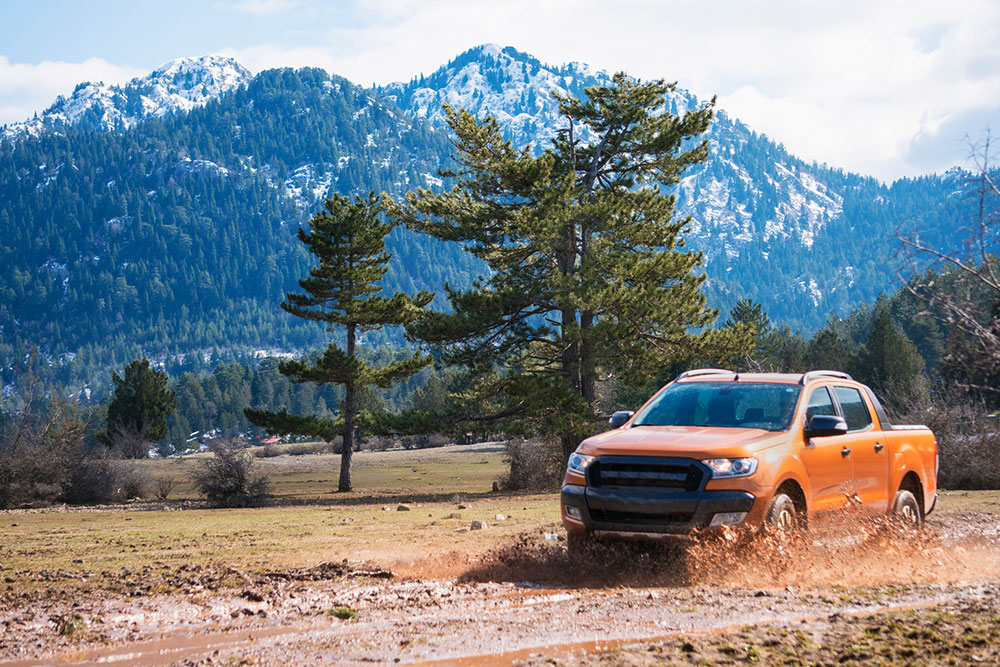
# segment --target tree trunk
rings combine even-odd
[[[593,311],[583,310],[581,314],[581,338],[579,360],[581,395],[588,404],[594,405],[596,398],[596,363],[594,357],[594,349],[591,330],[595,317]]]
[[[563,308],[561,312],[561,342],[564,346],[562,353],[562,371],[569,383],[574,393],[579,394],[580,390],[579,347],[577,338],[578,324],[576,320],[576,310],[571,308]]]
[[[559,437],[564,461],[568,460],[569,456],[575,451],[581,440],[577,435],[568,435],[564,434]]]
[[[344,424],[342,455],[338,488],[338,492],[348,492],[352,490],[351,475],[352,457],[354,446],[356,403],[356,383],[352,380],[345,383],[345,395],[343,404]],[[354,324],[347,324],[347,356],[353,360],[355,353],[355,338],[356,332]]]

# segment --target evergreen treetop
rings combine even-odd
[[[458,180],[453,190],[438,194],[422,188],[388,207],[391,217],[442,240],[458,242],[489,265],[490,273],[465,291],[447,290],[452,313],[433,312],[407,329],[411,335],[441,349],[443,361],[467,366],[482,379],[475,394],[493,413],[476,419],[512,418],[536,431],[559,434],[567,455],[599,419],[597,383],[611,377],[640,384],[659,368],[681,358],[734,352],[747,344],[745,328],[723,332],[704,329],[716,318],[702,294],[701,253],[684,251],[681,234],[688,220],[673,219],[674,199],[664,189],[677,182],[686,167],[707,158],[707,145],[694,140],[707,129],[712,113],[712,103],[678,117],[662,109],[672,85],[660,81],[638,83],[619,73],[610,86],[587,88],[586,99],[559,98],[566,125],[551,147],[536,156],[527,148],[519,151],[504,139],[495,118],[478,122],[467,111],[444,108],[455,136],[457,170],[442,173]]]

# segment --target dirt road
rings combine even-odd
[[[410,571],[391,573],[375,564],[323,564],[310,568],[244,573],[225,567],[151,567],[139,572],[99,573],[44,573],[50,583],[65,577],[83,577],[78,589],[38,586],[32,592],[8,592],[0,598],[0,663],[17,665],[86,662],[144,664],[246,662],[257,664],[434,662],[475,665],[556,660],[642,663],[647,646],[692,646],[690,638],[734,631],[745,626],[779,624],[784,635],[830,621],[897,610],[922,610],[978,604],[990,618],[1000,618],[1000,528],[994,514],[967,512],[931,520],[924,535],[899,537],[876,526],[860,534],[856,527],[810,534],[809,540],[789,545],[764,543],[749,547],[731,543],[697,546],[684,553],[627,548],[599,549],[584,560],[570,560],[561,543],[532,535],[484,555],[455,553],[425,558]]]

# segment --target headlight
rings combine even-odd
[[[758,462],[756,458],[736,458],[732,459],[717,459],[705,460],[702,462],[711,469],[713,478],[727,478],[747,476],[754,474],[757,468]]]
[[[586,469],[595,457],[583,455],[578,453],[574,453],[569,457],[568,464],[569,470],[581,474],[585,474]]]

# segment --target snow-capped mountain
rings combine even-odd
[[[678,194],[679,213],[693,217],[688,234],[710,262],[717,257],[733,258],[752,240],[792,239],[809,248],[821,226],[841,213],[842,196],[832,191],[814,174],[815,170],[754,133],[742,123],[719,110],[709,132],[711,161],[692,169],[682,180]],[[494,116],[513,144],[545,147],[566,124],[553,94],[580,96],[588,86],[609,84],[612,77],[578,62],[553,67],[513,48],[489,44],[470,49],[429,76],[387,86],[378,90],[415,116],[428,119],[433,126],[446,126],[442,103],[467,110],[478,118]],[[698,108],[702,103],[691,93],[679,87],[666,99],[665,108],[675,114]],[[769,160],[748,164],[748,152],[768,143]]]
[[[0,134],[14,138],[37,134],[45,128],[66,125],[79,125],[102,130],[124,129],[149,116],[161,116],[179,111],[185,112],[202,105],[248,82],[253,77],[249,71],[232,58],[218,55],[209,55],[197,58],[181,58],[166,63],[147,76],[133,79],[125,87],[89,82],[79,84],[69,98],[61,96],[45,111],[31,119],[8,126]]]
[[[551,93],[582,95],[585,87],[603,84],[611,79],[603,72],[593,72],[585,64],[573,63],[559,67],[548,66],[531,56],[511,47],[501,48],[493,43],[468,50],[428,77],[421,77],[406,84],[398,82],[377,90],[418,118],[425,118],[436,127],[445,127],[445,115],[441,106],[446,103],[456,109],[464,108],[480,119],[489,116],[496,118],[511,141],[520,146],[530,144],[543,148],[553,139],[557,130],[565,125],[560,120],[558,104]]]
[[[53,359],[76,359],[78,367],[103,367],[140,349],[150,356],[220,349],[307,349],[322,338],[322,331],[290,320],[276,305],[310,264],[294,233],[330,193],[363,194],[373,190],[398,197],[417,186],[445,186],[436,175],[452,151],[440,103],[496,117],[514,143],[544,148],[565,125],[551,92],[579,96],[587,86],[607,84],[611,77],[580,64],[550,66],[514,49],[487,45],[468,51],[427,77],[370,90],[316,68],[267,70],[253,76],[233,60],[216,56],[177,60],[122,87],[85,83],[34,119],[0,131],[20,138],[0,154],[0,283],[0,381],[15,352],[35,344]],[[741,297],[760,302],[773,321],[811,332],[833,311],[841,314],[898,286],[897,233],[919,232],[922,240],[948,249],[966,213],[955,202],[961,198],[961,174],[901,180],[887,186],[874,179],[802,161],[719,109],[708,133],[710,160],[687,171],[676,186],[679,214],[693,217],[684,237],[687,247],[704,253],[708,301],[724,313]],[[388,291],[465,289],[485,268],[460,247],[399,227],[387,241],[393,257],[385,286]],[[668,112],[685,113],[702,103],[680,87],[665,101]],[[61,133],[70,124],[99,131]]]

